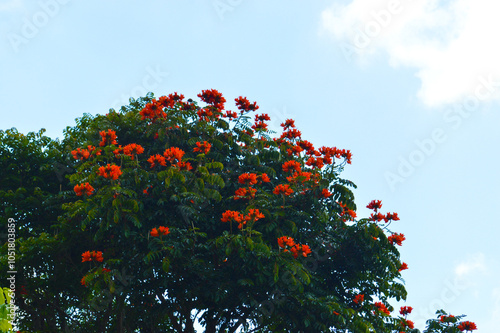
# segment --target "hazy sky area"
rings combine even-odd
[[[365,206],[373,199],[383,200],[382,212],[397,212],[401,220],[390,225],[393,231],[405,233],[407,239],[401,248],[402,258],[410,267],[403,274],[408,292],[407,305],[415,308],[410,317],[422,331],[426,319],[433,318],[436,309],[443,308],[454,315],[467,314],[481,333],[497,333],[500,326],[500,251],[498,213],[500,178],[498,171],[500,132],[500,46],[498,40],[500,3],[489,0],[392,0],[284,1],[242,0],[144,1],[0,0],[0,130],[14,127],[24,133],[45,128],[48,136],[61,138],[63,129],[84,113],[103,114],[151,91],[160,96],[176,91],[194,99],[202,89],[218,89],[229,100],[226,109],[235,110],[233,99],[241,95],[261,105],[259,111],[271,115],[271,127],[276,130],[285,119],[294,118],[303,138],[315,144],[351,149],[354,161],[342,175],[359,185],[355,192],[359,216],[366,217],[370,212]]]

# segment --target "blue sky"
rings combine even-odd
[[[357,183],[358,216],[368,216],[366,205],[372,199],[382,199],[384,212],[398,212],[402,220],[392,227],[408,237],[401,249],[403,259],[411,268],[403,273],[409,294],[406,304],[415,308],[411,317],[421,330],[438,307],[455,314],[468,314],[468,319],[477,323],[480,332],[496,333],[500,324],[499,241],[496,205],[499,201],[498,148],[499,137],[500,51],[496,44],[498,4],[485,0],[395,0],[291,1],[236,0],[144,1],[0,0],[0,99],[1,129],[15,127],[24,132],[46,128],[48,136],[61,138],[63,129],[84,113],[103,113],[127,103],[128,97],[139,97],[151,90],[158,96],[176,91],[194,99],[202,89],[219,89],[229,102],[242,95],[258,102],[261,111],[270,114],[275,130],[286,118],[294,118],[304,137],[318,146],[325,145],[349,149],[353,152],[353,164],[347,167],[344,176]]]

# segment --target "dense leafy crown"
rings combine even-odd
[[[389,332],[416,331],[407,316],[412,307],[404,307],[395,315],[388,299],[406,299],[400,272],[408,267],[400,258],[398,249],[406,237],[388,230],[389,223],[400,220],[397,213],[381,213],[381,201],[374,200],[366,206],[374,211],[369,218],[357,218],[351,182],[340,177],[344,166],[351,163],[351,151],[332,147],[316,147],[303,138],[292,119],[282,122],[282,133],[275,138],[268,128],[269,115],[256,113],[260,106],[244,97],[236,98],[236,111],[226,110],[224,97],[217,90],[206,90],[199,94],[203,106],[176,93],[156,99],[149,95],[104,116],[84,115],[74,128],[67,127],[66,138],[47,151],[57,151],[68,175],[45,195],[64,209],[54,208],[47,221],[39,226],[29,224],[26,214],[31,206],[23,211],[12,201],[8,213],[18,210],[19,225],[30,229],[19,234],[20,258],[25,272],[34,272],[22,284],[27,286],[21,305],[21,327],[47,332],[54,328],[85,332],[158,332],[163,331],[194,332],[195,320],[209,332]],[[462,323],[434,320],[430,324],[442,329],[459,330]],[[7,190],[2,192],[3,202],[19,193]],[[36,158],[47,164],[50,156]],[[31,311],[34,306],[50,310]],[[20,186],[16,179],[11,179],[15,184],[10,189]]]

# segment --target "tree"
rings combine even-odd
[[[48,180],[45,202],[57,203],[49,212],[45,203],[36,208],[44,222],[32,227],[27,226],[34,207],[19,208],[25,197],[9,200],[14,209],[5,213],[5,219],[16,212],[20,231],[17,243],[21,254],[18,265],[34,280],[27,281],[19,316],[20,327],[31,332],[52,332],[55,328],[75,332],[195,332],[196,320],[209,332],[418,332],[406,317],[412,309],[400,310],[400,316],[391,316],[390,299],[406,299],[406,292],[400,273],[408,266],[401,261],[398,249],[406,237],[387,229],[391,222],[400,220],[397,213],[381,213],[381,201],[374,200],[366,206],[374,211],[369,218],[357,218],[351,181],[341,178],[342,169],[351,162],[351,151],[334,147],[314,148],[313,144],[303,139],[293,120],[285,120],[281,135],[273,139],[266,122],[270,120],[268,114],[255,114],[259,105],[241,96],[236,99],[237,111],[225,110],[225,97],[215,90],[205,90],[199,96],[205,106],[176,93],[156,99],[150,94],[106,115],[84,115],[74,128],[67,127],[63,143],[49,141],[40,134],[19,148],[7,140],[10,151],[38,152],[33,161],[46,167],[26,168],[31,177]],[[60,164],[70,174],[55,187],[54,170],[47,166],[48,161]],[[17,182],[3,192],[2,198],[15,195]],[[41,170],[49,170],[51,174],[40,178]]]

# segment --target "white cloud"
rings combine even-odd
[[[19,9],[23,7],[23,0],[8,0],[10,1],[5,1],[1,3],[0,4],[0,12],[8,12],[14,10]]]
[[[500,2],[488,0],[450,0],[446,1],[432,0],[352,0],[348,5],[334,5],[322,12],[322,27],[336,39],[347,58],[356,58],[364,60],[370,55],[381,51],[387,53],[392,66],[414,66],[421,81],[421,86],[418,96],[430,107],[458,101],[469,95],[473,95],[480,84],[479,77],[493,76],[495,82],[500,81],[500,48],[497,44],[497,31],[500,31],[500,21],[497,16],[500,11]],[[500,89],[490,96],[491,99],[500,97]]]
[[[483,253],[478,253],[467,257],[469,258],[455,266],[455,273],[458,278],[462,279],[474,274],[479,273],[483,273],[487,272],[487,266],[485,261],[485,257]]]

